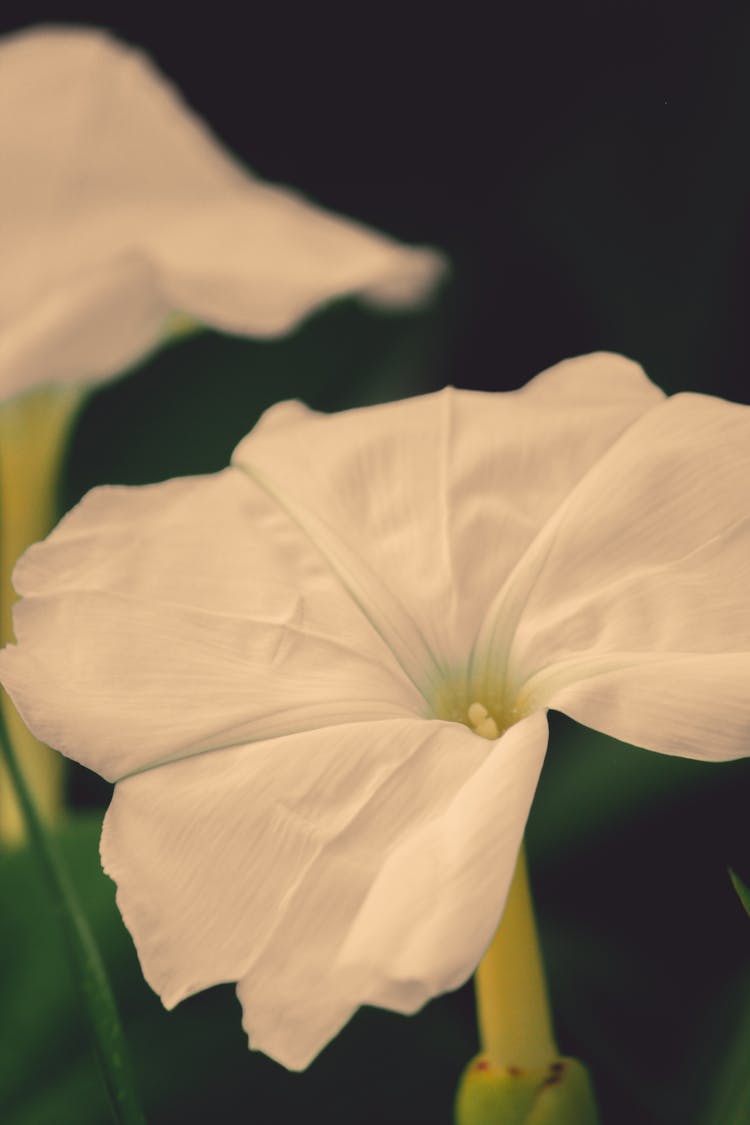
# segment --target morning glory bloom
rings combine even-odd
[[[748,599],[750,408],[694,393],[666,398],[634,362],[598,353],[561,363],[510,394],[453,390],[328,416],[292,401],[269,409],[220,474],[141,487],[96,488],[15,568],[17,644],[0,653],[0,678],[35,735],[117,784],[103,827],[101,854],[147,979],[168,1007],[216,982],[236,982],[250,1044],[292,1068],[304,1068],[363,1003],[407,1013],[470,977],[498,926],[546,748],[549,707],[604,733],[655,751],[719,761],[750,750],[750,603]]]
[[[70,428],[86,393],[99,381],[117,375],[169,338],[198,323],[231,333],[270,337],[290,330],[315,309],[336,298],[354,294],[386,309],[418,304],[427,297],[444,269],[444,260],[433,250],[408,248],[349,219],[329,214],[287,189],[264,184],[229,156],[146,57],[95,29],[41,27],[0,39],[0,247],[0,496],[3,522],[0,548],[0,644],[11,638],[9,570],[22,550],[49,530],[59,468]],[[8,709],[14,744],[43,815],[54,816],[60,805],[59,771]],[[0,839],[17,839],[23,830],[15,800],[0,764]]]
[[[0,399],[41,384],[97,381],[122,371],[163,339],[175,311],[224,332],[272,337],[290,329],[315,308],[335,298],[355,294],[387,308],[417,303],[430,292],[444,265],[436,252],[406,247],[351,220],[327,213],[288,189],[262,183],[229,155],[145,56],[95,29],[40,27],[0,40],[0,146],[3,161],[0,206]]]

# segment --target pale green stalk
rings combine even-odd
[[[28,391],[0,405],[0,647],[14,640],[11,609],[15,597],[11,583],[11,574],[18,558],[28,546],[48,533],[56,519],[59,472],[71,425],[82,398],[82,391],[77,387],[57,386]],[[47,823],[55,820],[62,808],[62,757],[39,743],[26,728],[6,695],[2,703],[8,732],[39,811]],[[4,768],[0,764],[0,842],[18,842],[24,837],[24,818]]]
[[[95,943],[63,862],[44,826],[62,810],[62,756],[39,743],[27,730],[4,691],[0,693],[0,843],[28,841],[48,885],[49,901],[63,928],[77,986],[92,1027],[96,1049],[115,1122],[119,1125],[146,1125],[134,1088],[127,1050],[114,999]],[[0,406],[0,645],[13,641],[11,573],[19,555],[33,542],[45,536],[55,522],[59,472],[72,420],[82,399],[82,391],[72,387],[48,387],[17,396]]]
[[[456,1125],[569,1125],[597,1125],[598,1117],[593,1091],[586,1069],[575,1059],[561,1058],[555,1042],[544,970],[529,887],[525,853],[521,850],[500,926],[477,970],[475,980],[481,1051],[465,1070],[458,1088],[456,1103]]]
[[[493,1065],[525,1069],[547,1067],[559,1057],[554,1038],[547,989],[529,886],[525,851],[521,849],[501,923],[476,972],[475,982],[480,1040],[484,1054]]]

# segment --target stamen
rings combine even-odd
[[[477,726],[481,721],[487,717],[489,713],[486,707],[478,701],[474,701],[468,708],[467,715],[470,725],[473,727]]]
[[[495,721],[490,715],[487,718],[482,720],[480,724],[476,725],[473,729],[476,734],[488,739],[493,740],[499,738],[499,731]]]
[[[499,738],[499,730],[496,721],[489,713],[486,707],[478,701],[474,701],[467,709],[467,717],[469,725],[476,735],[492,740]]]

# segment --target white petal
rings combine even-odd
[[[513,749],[510,735],[493,746],[460,725],[424,720],[394,720],[314,731],[183,761],[118,783],[102,834],[102,862],[118,884],[118,903],[138,949],[144,974],[169,1008],[187,995],[220,981],[237,980],[251,1043],[293,1069],[304,1067],[364,1001],[407,1007],[419,986],[428,995],[452,985],[458,964],[480,956],[482,935],[457,923],[461,910],[471,907],[473,922],[481,915],[487,942],[502,907],[506,868],[511,871],[541,758],[536,748]],[[409,980],[398,979],[402,963],[386,943],[378,960],[374,936],[367,946],[367,967],[337,960],[351,931],[359,951],[359,912],[371,913],[370,897],[383,875],[388,883],[402,855],[405,879],[432,872],[434,894],[453,896],[440,903],[423,894],[439,932],[421,966],[410,961],[424,949],[424,917],[412,909],[400,920]],[[387,995],[372,996],[374,977],[388,980]],[[401,909],[401,893],[387,910]],[[452,942],[440,950],[440,934]]]
[[[112,780],[162,760],[281,733],[344,722],[423,712],[424,703],[403,676],[384,645],[297,530],[243,474],[231,469],[211,477],[178,480],[144,488],[102,488],[90,493],[46,541],[31,548],[16,568],[16,586],[23,597],[13,612],[18,645],[0,652],[0,677],[31,730],[40,738]]]
[[[590,726],[651,749],[697,757],[731,758],[750,752],[750,597],[750,517],[747,510],[750,473],[750,408],[699,395],[679,395],[665,402],[629,430],[582,482],[524,558],[505,593],[516,605],[517,626],[509,658],[511,673],[534,705],[557,707]]]
[[[94,30],[37,29],[7,38],[0,48],[0,143],[4,164],[0,216],[4,282],[0,280],[0,389],[3,397],[42,381],[92,379],[112,375],[156,342],[166,313],[175,308],[219,329],[264,336],[283,332],[318,305],[341,295],[360,293],[379,303],[399,305],[422,300],[444,267],[433,251],[407,248],[352,221],[330,215],[287,190],[262,184],[233,161],[145,57]]]
[[[545,712],[539,711],[509,729],[501,739],[497,740],[482,767],[457,791],[447,809],[406,837],[381,869],[341,953],[339,964],[361,974],[364,999],[370,1003],[411,1013],[436,994],[456,988],[472,974],[497,929],[512,878],[528,814],[546,752],[548,732]]]
[[[559,676],[547,683],[540,680],[538,693],[550,696],[550,705],[585,725],[605,732],[623,741],[668,754],[715,761],[750,756],[750,651],[741,653],[661,656],[641,653],[618,653],[610,660],[603,658],[575,662],[575,666],[555,669]]]
[[[170,308],[165,296],[160,293],[154,268],[142,254],[124,253],[72,277],[65,286],[59,285],[30,298],[24,308],[16,311],[16,320],[0,320],[0,397],[4,399],[18,392],[47,382],[84,383],[125,369],[151,349],[160,335]],[[3,271],[3,276],[10,285],[13,276]]]
[[[493,394],[447,389],[437,394],[329,416],[312,413],[297,403],[274,406],[235,451],[233,462],[253,476],[305,529],[349,587],[413,679],[424,677],[433,653],[440,668],[463,664],[491,599],[538,530],[580,478],[626,427],[664,397],[636,365],[621,357],[603,354],[570,360],[538,376],[519,392]]]

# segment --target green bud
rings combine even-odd
[[[593,1090],[586,1068],[577,1060],[568,1058],[558,1059],[545,1068],[496,1067],[483,1055],[478,1055],[466,1068],[459,1084],[456,1101],[456,1125],[597,1125],[598,1117]]]

